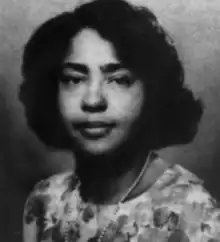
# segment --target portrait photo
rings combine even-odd
[[[167,242],[220,242],[220,151],[220,67],[220,2],[205,0],[72,0],[24,1],[0,0],[0,194],[0,218],[1,222],[0,241],[11,242]]]

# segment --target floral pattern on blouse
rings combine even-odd
[[[179,165],[174,165],[166,170],[152,186],[149,190],[137,197],[122,204],[116,216],[113,215],[115,210],[116,205],[102,206],[97,206],[93,204],[86,204],[81,200],[77,186],[77,181],[74,177],[72,172],[67,172],[53,176],[37,184],[27,200],[25,205],[24,216],[25,221],[28,225],[35,220],[39,228],[38,241],[44,242],[48,241],[57,242],[96,242],[105,225],[112,219],[102,241],[105,242],[220,242],[220,210],[217,205],[217,203],[203,187],[201,181],[194,175]]]

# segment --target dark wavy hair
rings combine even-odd
[[[61,65],[69,50],[70,42],[79,31],[85,28],[91,28],[95,30],[105,39],[112,43],[116,51],[116,55],[121,62],[144,83],[146,101],[144,107],[143,123],[147,139],[152,149],[157,149],[172,145],[183,144],[189,143],[194,137],[197,131],[199,122],[203,112],[203,106],[200,100],[195,99],[192,92],[184,85],[184,72],[182,64],[178,56],[177,51],[171,38],[161,26],[153,13],[147,8],[134,6],[122,0],[97,0],[82,5],[70,12],[65,12],[43,23],[33,34],[27,43],[24,49],[22,69],[24,80],[21,86],[19,96],[24,105],[27,119],[29,125],[43,142],[50,147],[61,149],[71,149],[71,141],[69,136],[63,125],[58,106],[57,98],[58,90],[58,81],[61,70]]]

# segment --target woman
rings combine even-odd
[[[38,183],[28,198],[24,210],[24,242],[49,241],[59,242],[82,241],[136,241],[203,242],[220,241],[220,214],[215,201],[203,188],[199,179],[194,175],[178,165],[171,166],[157,156],[153,151],[170,145],[188,143],[194,138],[202,112],[202,105],[184,85],[184,72],[172,40],[159,24],[154,14],[145,8],[135,7],[121,0],[97,0],[80,6],[72,12],[67,12],[47,21],[34,33],[25,47],[22,68],[24,79],[21,89],[20,98],[24,104],[29,125],[46,145],[54,148],[70,150],[74,152],[76,167],[75,171],[58,174]]]

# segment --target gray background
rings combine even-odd
[[[21,55],[24,44],[36,26],[51,16],[76,5],[76,0],[0,0],[0,217],[1,223],[0,240],[8,242],[20,241],[21,218],[23,203],[30,188],[37,179],[72,167],[73,163],[71,155],[66,153],[48,151],[44,146],[28,128],[25,120],[23,107],[18,101],[17,97],[19,84],[22,80],[20,73]],[[177,147],[173,147],[160,151],[161,155],[171,163],[179,163],[197,174],[205,180],[206,187],[219,199],[220,193],[218,189],[220,165],[219,161],[220,157],[220,114],[219,110],[220,96],[220,0],[214,0],[132,0],[132,2],[145,4],[151,8],[159,18],[161,22],[176,40],[176,45],[185,66],[187,84],[192,88],[196,95],[204,100],[206,107],[199,131],[194,141],[188,145]]]

